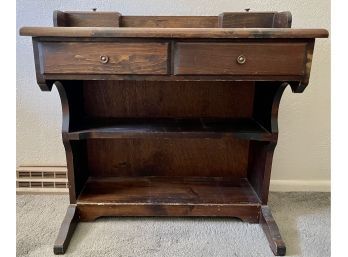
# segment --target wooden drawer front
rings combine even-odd
[[[168,43],[138,43],[98,42],[88,43],[90,42],[43,42],[40,46],[42,66],[44,74],[167,74],[168,61],[167,57]]]
[[[175,49],[174,73],[179,74],[220,75],[224,74],[227,75],[303,75],[305,70],[306,48],[306,43],[214,43],[177,43]],[[236,61],[239,56],[245,57],[245,62],[241,64]]]

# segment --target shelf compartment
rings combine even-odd
[[[90,128],[85,129],[68,133],[68,138],[72,140],[118,138],[160,137],[167,138],[179,137],[190,138],[212,138],[233,137],[251,140],[268,141],[273,139],[273,135],[263,127],[259,123],[252,119],[242,118],[244,119],[228,119],[224,118],[216,119],[201,118],[193,119],[127,119],[113,119],[112,125],[105,123],[101,126],[102,122],[90,122]]]
[[[100,212],[100,216],[116,215],[123,216],[162,216],[166,215],[175,216],[227,216],[248,217],[248,212],[258,212],[261,202],[246,179],[236,179],[217,177],[155,177],[120,177],[102,178],[90,177],[88,180],[77,201],[78,206],[84,210],[89,208]],[[237,206],[243,209],[235,213]]]

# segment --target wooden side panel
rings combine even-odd
[[[44,74],[158,74],[167,74],[168,58],[168,43],[120,43],[114,42],[110,43],[102,42],[97,43],[81,42],[42,42],[40,48],[42,55]]]
[[[225,82],[183,81],[181,82],[169,81],[84,81],[84,109],[88,117],[102,118],[127,117],[135,118],[146,117],[173,117],[177,118],[202,117],[218,117],[222,118],[226,117],[243,118],[251,117],[253,109],[254,86],[254,82]]]
[[[109,139],[87,140],[88,164],[90,176],[102,177],[105,176],[216,176],[237,178],[246,177],[248,161],[248,152],[249,142],[245,140],[231,139],[188,139],[184,138],[160,139],[151,139],[143,138],[141,139]]]
[[[290,12],[232,12],[230,13],[226,12],[219,15],[218,26],[224,28],[291,28],[292,17]]]
[[[65,136],[69,131],[75,129],[80,122],[83,111],[82,108],[82,83],[79,81],[65,81],[63,82],[56,82],[55,84],[58,90],[61,99],[63,119],[62,130],[62,138],[65,149],[68,172],[68,178],[70,202],[72,204],[76,203],[76,199],[81,191],[88,176],[86,165],[86,142],[84,141],[72,142]]]
[[[292,22],[292,16],[291,12],[285,11],[286,12],[281,12],[275,13],[273,21],[273,27],[276,28],[291,28]]]
[[[288,84],[286,83],[279,84],[275,82],[256,82],[254,106],[254,112],[253,117],[274,135],[274,140],[269,142],[262,142],[250,141],[248,176],[249,181],[258,195],[263,204],[267,204],[269,191],[269,186],[271,174],[273,155],[276,146],[278,134],[278,114],[279,106],[282,94]]]
[[[174,74],[183,75],[197,74],[198,75],[222,75],[226,74],[235,75],[303,75],[305,71],[306,47],[306,43],[177,43],[175,49]],[[238,63],[237,58],[241,56],[245,58],[245,63]]]

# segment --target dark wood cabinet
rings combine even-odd
[[[218,16],[189,17],[171,16],[123,16],[116,12],[65,12],[55,11],[54,16],[54,27],[23,27],[19,34],[33,37],[37,80],[42,90],[49,91],[55,83],[61,97],[63,116],[62,138],[65,147],[68,167],[70,205],[54,246],[54,252],[61,255],[65,251],[78,221],[92,221],[101,216],[213,216],[236,217],[248,222],[261,223],[275,255],[285,255],[285,246],[267,204],[273,154],[278,138],[277,118],[280,99],[284,90],[289,84],[294,92],[302,92],[308,84],[315,38],[329,37],[325,29],[291,29],[291,16],[290,12],[240,13],[224,13]]]

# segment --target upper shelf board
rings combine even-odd
[[[20,29],[20,35],[24,36],[41,37],[80,37],[103,38],[228,38],[232,39],[235,38],[247,39],[256,38],[327,38],[329,34],[327,30],[323,29],[302,29],[280,28],[126,28],[104,27],[24,27]]]

